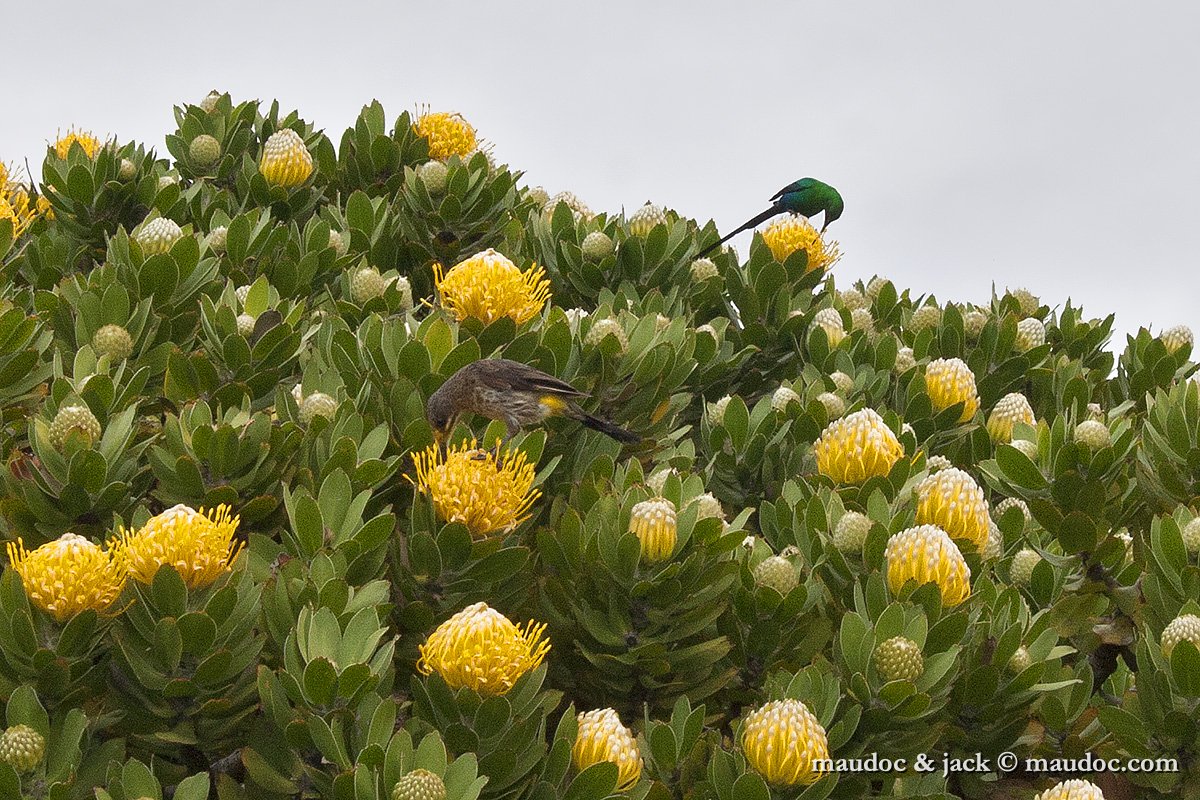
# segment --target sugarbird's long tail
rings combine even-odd
[[[751,229],[766,220],[783,212],[785,209],[776,204],[765,211],[755,216],[742,225],[713,244],[706,247],[699,252],[696,257],[698,258],[717,248],[733,237],[746,230]]]
[[[620,427],[610,422],[583,412],[579,418],[580,422],[587,427],[600,432],[624,444],[635,444],[641,441],[642,437],[637,434]]]

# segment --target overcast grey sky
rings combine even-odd
[[[1116,311],[1120,331],[1185,323],[1199,330],[1200,113],[1197,104],[1199,10],[1185,2],[905,2],[624,2],[403,3],[63,2],[51,4],[6,4],[0,15],[9,77],[0,132],[0,160],[39,163],[46,140],[71,124],[164,148],[174,102],[197,101],[215,86],[239,99],[275,97],[324,129],[336,143],[364,103],[378,97],[391,115],[420,103],[463,113],[494,146],[494,153],[552,192],[570,188],[596,210],[632,209],[649,199],[728,229],[765,207],[768,196],[795,178],[811,175],[838,186],[846,201],[846,215],[831,228],[846,255],[836,270],[850,279],[884,273],[900,285],[944,299],[985,301],[992,285],[1027,286],[1054,305],[1070,295],[1094,315]]]

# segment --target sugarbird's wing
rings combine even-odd
[[[486,375],[492,379],[493,384],[518,391],[541,392],[572,398],[580,398],[587,397],[586,393],[580,391],[564,381],[528,365],[507,359],[485,359],[475,363],[486,366]]]

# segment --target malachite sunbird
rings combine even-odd
[[[806,177],[787,185],[772,197],[773,205],[765,211],[755,216],[736,229],[719,240],[700,251],[697,256],[702,256],[721,245],[738,234],[754,227],[770,218],[782,213],[791,212],[811,218],[820,213],[824,213],[822,232],[835,220],[841,216],[844,208],[844,202],[839,192],[831,186],[821,181]]]

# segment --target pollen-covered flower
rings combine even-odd
[[[442,305],[460,322],[472,316],[488,324],[503,317],[509,317],[519,324],[526,322],[539,314],[550,297],[550,282],[545,277],[545,270],[535,265],[523,274],[511,260],[491,248],[456,264],[443,275],[441,264],[433,264],[435,283]]]
[[[1177,617],[1164,628],[1161,638],[1161,644],[1163,653],[1166,658],[1170,657],[1176,645],[1183,641],[1189,641],[1198,648],[1200,648],[1200,616],[1193,614],[1186,614]]]
[[[907,680],[916,681],[923,672],[924,663],[923,654],[919,645],[914,641],[903,636],[897,636],[877,644],[874,655],[876,669],[885,681]]]
[[[866,296],[873,302],[877,299],[884,286],[888,285],[891,282],[885,277],[877,275],[871,278],[866,285],[865,290]]]
[[[448,184],[449,171],[444,162],[432,159],[423,163],[416,168],[417,176],[431,195],[436,197],[444,193]]]
[[[90,132],[72,128],[66,134],[59,136],[53,146],[59,159],[67,159],[73,145],[78,145],[84,152],[89,159],[93,159],[101,147],[102,142]]]
[[[1037,795],[1033,800],[1105,800],[1102,790],[1094,784],[1088,781],[1080,779],[1073,779],[1058,783],[1053,787]]]
[[[414,132],[428,141],[429,158],[443,160],[454,156],[465,157],[475,151],[478,145],[478,138],[475,130],[462,115],[455,112],[427,112],[420,115],[413,124]]]
[[[5,189],[4,185],[0,183],[0,220],[9,220],[11,224],[13,237],[18,237],[31,225],[38,214],[37,209],[31,206],[28,201],[28,195],[23,189],[13,190]]]
[[[939,587],[944,607],[959,605],[970,596],[970,570],[957,546],[946,532],[937,526],[926,524],[906,529],[889,538],[885,552],[888,585],[897,594],[909,580],[915,580],[918,584],[933,583]]]
[[[272,134],[264,144],[259,166],[259,171],[270,185],[288,188],[298,186],[307,181],[313,171],[313,159],[302,137],[295,131],[289,128],[284,128]]]
[[[1014,345],[1017,351],[1023,353],[1042,345],[1046,339],[1046,331],[1045,326],[1041,321],[1034,318],[1026,318],[1017,323],[1016,336]]]
[[[641,544],[641,553],[644,560],[651,563],[661,561],[670,557],[674,550],[677,539],[677,528],[676,509],[673,502],[663,497],[656,497],[635,504],[631,512],[629,530],[637,536]]]
[[[385,293],[387,284],[377,268],[372,266],[367,266],[351,271],[349,283],[351,299],[358,305],[363,305],[373,299],[380,297]]]
[[[824,728],[803,702],[793,699],[771,701],[748,714],[743,725],[741,743],[750,766],[771,784],[785,786],[815,783],[823,774],[819,762],[829,759],[828,740]]]
[[[1027,504],[1022,499],[1013,497],[1004,499],[996,505],[992,511],[994,518],[998,520],[1002,518],[1007,511],[1012,508],[1016,508],[1020,510],[1023,516],[1024,523],[1028,524],[1032,519],[1031,513]]]
[[[416,665],[421,674],[428,675],[436,671],[452,689],[469,688],[483,695],[502,695],[508,692],[523,675],[539,666],[550,649],[550,643],[543,638],[546,625],[529,621],[523,629],[482,601],[469,606],[441,624],[420,646],[420,657]]]
[[[716,519],[725,520],[725,514],[720,502],[711,492],[705,492],[692,499],[687,505],[695,505],[697,512],[697,519],[718,518]]]
[[[1028,649],[1025,645],[1020,645],[1013,653],[1010,657],[1006,665],[1007,669],[1014,674],[1019,674],[1032,665],[1032,656]]]
[[[916,490],[918,498],[916,517],[917,524],[937,525],[953,538],[969,541],[981,552],[987,544],[989,519],[987,502],[983,491],[969,474],[957,468],[948,468],[930,475],[919,484]]]
[[[131,577],[143,584],[151,584],[160,567],[168,565],[174,568],[190,589],[206,588],[228,571],[245,543],[234,539],[240,518],[231,514],[228,506],[221,504],[214,509],[197,511],[184,504],[179,504],[149,519],[136,533],[122,528],[113,545],[113,560],[125,568]]]
[[[841,484],[859,484],[871,477],[887,475],[895,464],[903,455],[903,448],[895,435],[875,410],[866,408],[828,424],[814,445],[818,471]]]
[[[1164,345],[1169,352],[1173,354],[1184,347],[1193,345],[1194,341],[1194,336],[1192,331],[1188,326],[1182,325],[1177,325],[1163,331],[1160,337]]]
[[[1010,442],[1011,446],[1024,454],[1031,460],[1036,461],[1038,457],[1038,445],[1034,442],[1024,439],[1015,439]]]
[[[926,367],[925,380],[926,389],[935,411],[939,412],[959,403],[965,404],[959,418],[959,422],[965,422],[974,416],[979,406],[979,401],[974,374],[961,358],[940,358],[930,362]]]
[[[636,783],[641,774],[643,763],[635,737],[621,722],[615,710],[607,708],[578,713],[578,734],[572,749],[572,761],[580,772],[597,763],[608,762],[615,764],[618,768],[617,791],[624,791]]]
[[[1002,556],[1004,552],[1004,542],[1003,535],[997,524],[993,521],[989,520],[989,533],[987,542],[981,553],[982,559],[986,561],[993,560]]]
[[[846,336],[844,325],[840,312],[833,308],[825,308],[818,311],[813,318],[813,323],[825,331],[830,347],[837,347]]]
[[[302,424],[309,425],[318,415],[330,419],[336,414],[339,404],[335,398],[323,392],[315,392],[303,398],[299,408],[299,417]]]
[[[112,553],[73,533],[68,533],[30,552],[25,550],[22,539],[7,544],[9,564],[20,577],[30,602],[62,623],[88,608],[100,612],[108,610],[120,595],[126,581],[126,573],[122,565],[113,559]]]
[[[665,210],[661,206],[651,203],[647,203],[628,218],[627,229],[630,235],[643,237],[648,235],[657,225],[665,225],[668,220]]]
[[[989,415],[986,426],[992,441],[998,443],[1010,443],[1012,439],[1014,426],[1018,423],[1033,425],[1035,421],[1034,413],[1030,404],[1023,394],[1014,392],[1006,395],[998,401]]]
[[[804,250],[807,256],[806,272],[828,269],[841,258],[837,241],[825,242],[821,234],[805,217],[795,214],[788,214],[778,218],[769,224],[762,234],[763,239],[776,260],[782,262],[798,250]]]
[[[952,468],[953,464],[949,459],[941,455],[936,454],[928,456],[926,463],[927,468],[930,473]]]
[[[856,308],[851,311],[851,326],[853,330],[861,331],[869,336],[873,336],[876,332],[874,317],[869,309],[863,308]]]
[[[1188,553],[1193,554],[1200,553],[1200,516],[1189,521],[1182,529],[1182,536],[1183,542]]]
[[[479,450],[476,440],[449,448],[443,459],[440,448],[433,446],[414,456],[417,489],[429,495],[439,518],[446,522],[462,522],[474,536],[481,538],[496,532],[509,533],[530,517],[530,507],[542,494],[534,488],[535,470],[523,450],[506,450],[498,458],[494,451]]]

